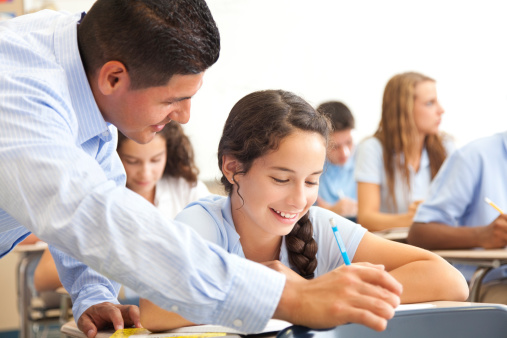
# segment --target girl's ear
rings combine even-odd
[[[222,172],[227,179],[231,184],[235,183],[233,179],[235,173],[241,170],[241,167],[239,162],[234,156],[228,155],[223,155],[222,158]]]

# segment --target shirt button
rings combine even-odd
[[[238,319],[237,319],[233,321],[233,325],[236,327],[241,327],[243,323],[242,324],[242,320]]]
[[[171,308],[172,313],[173,312],[177,312],[179,309],[177,305],[173,305]]]

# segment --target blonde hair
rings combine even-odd
[[[418,130],[413,115],[415,95],[415,89],[418,84],[428,81],[435,82],[432,78],[416,72],[409,72],[396,75],[389,80],[384,90],[381,121],[377,130],[374,135],[382,144],[385,169],[390,202],[396,212],[397,206],[395,195],[395,173],[398,169],[410,192],[410,174],[408,166],[408,159],[418,150],[417,143]],[[435,176],[447,155],[442,139],[442,135],[427,135],[424,142],[430,160],[431,178]]]

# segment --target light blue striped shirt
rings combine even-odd
[[[0,257],[8,253],[18,241],[30,231],[66,254],[53,250],[62,282],[74,300],[74,313],[77,320],[88,306],[103,301],[113,301],[118,286],[67,255],[71,255],[104,275],[112,277],[164,308],[176,312],[194,322],[219,324],[254,333],[262,329],[274,312],[284,287],[284,276],[265,267],[229,254],[219,246],[203,240],[193,229],[181,223],[167,221],[156,208],[143,198],[125,188],[125,174],[115,150],[117,138],[115,127],[105,122],[95,102],[79,56],[76,27],[80,16],[48,11],[43,11],[0,23]]]

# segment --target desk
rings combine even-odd
[[[30,314],[29,314],[31,295],[32,290],[28,287],[28,278],[27,273],[31,265],[35,263],[41,256],[43,252],[47,247],[47,244],[43,242],[37,242],[39,243],[24,245],[17,245],[13,250],[13,252],[20,254],[20,258],[17,269],[18,299],[18,305],[21,323],[20,324],[20,338],[26,338],[30,337]]]
[[[380,338],[422,338],[435,337],[458,338],[475,338],[479,337],[498,338],[506,338],[507,326],[507,306],[499,304],[470,303],[474,306],[464,306],[415,310],[398,313],[388,322],[386,330],[377,332],[359,324],[347,324],[328,329],[314,330],[299,326],[292,326],[279,333],[277,338]]]
[[[503,249],[469,249],[467,250],[444,250],[432,251],[436,254],[452,263],[459,263],[477,266],[477,269],[470,282],[470,300],[474,302],[478,301],[479,299],[480,288],[485,275],[491,270],[507,264],[507,250]]]
[[[384,238],[387,239],[403,243],[406,243],[406,241],[410,227],[399,227],[397,228],[392,228],[379,231],[371,232],[374,234]]]
[[[423,305],[427,304],[432,305],[432,308],[437,309],[465,307],[482,306],[487,306],[487,304],[481,303],[480,304],[468,302],[437,301],[433,302],[419,303]],[[72,338],[86,338],[86,335],[78,329],[76,324],[74,321],[70,321],[62,326],[61,330],[62,334]],[[108,330],[104,331],[98,331],[96,338],[108,338],[116,332],[113,330]],[[269,334],[255,335],[251,337],[273,338],[276,337],[276,333]],[[496,307],[499,304],[495,304]],[[414,311],[412,310],[406,310],[409,311]],[[228,336],[224,336],[225,338]],[[146,332],[149,333],[149,331]]]

